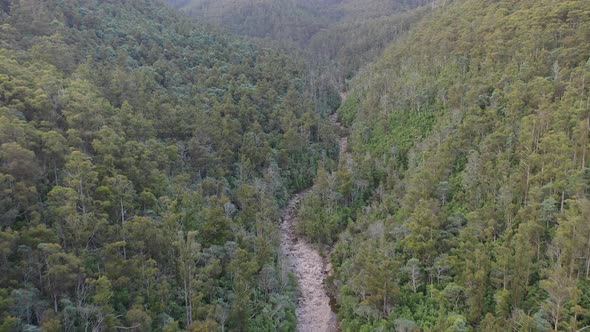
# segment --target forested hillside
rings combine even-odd
[[[223,27],[234,33],[251,37],[272,39],[285,44],[305,45],[316,32],[327,27],[328,22],[334,18],[323,17],[321,13],[295,0],[258,0],[254,1],[244,0],[167,0],[173,7],[181,9],[191,16],[195,17],[202,21]],[[314,8],[315,9],[324,4],[320,1]]]
[[[166,0],[193,17],[187,18],[158,0],[0,0],[0,331],[295,331],[303,302],[306,326],[320,326],[336,311],[341,331],[582,331],[590,325],[590,0]],[[322,284],[333,297],[333,308]],[[301,287],[307,279],[315,287]]]
[[[335,273],[331,283],[337,298],[343,331],[397,330],[470,331],[576,331],[590,325],[590,171],[588,167],[590,120],[590,2],[582,0],[555,1],[551,0],[493,1],[457,0],[438,3],[411,32],[386,50],[383,57],[356,77],[345,103],[339,108],[339,116],[351,129],[352,170],[342,164],[337,172],[318,171],[313,191],[307,197],[299,214],[303,217],[302,232],[325,246],[336,244],[332,256]]]
[[[318,110],[330,110],[338,106],[339,92],[347,90],[347,81],[351,79],[359,69],[380,55],[384,48],[412,27],[425,13],[428,9],[411,10],[429,4],[432,0],[258,0],[166,0],[172,6],[186,12],[200,21],[204,21],[243,36],[250,37],[286,51],[306,64],[308,75],[307,88],[314,98]]]
[[[169,4],[186,12],[192,16],[227,29],[237,34],[253,37],[262,38],[303,46],[307,45],[315,34],[323,30],[332,29],[334,25],[346,21],[353,21],[364,24],[372,24],[371,19],[384,17],[430,3],[432,0],[319,0],[315,1],[303,0],[187,0],[166,0]]]
[[[278,254],[278,214],[291,192],[308,187],[319,162],[330,167],[337,148],[333,131],[317,114],[305,93],[303,69],[283,55],[195,25],[156,0],[122,1],[2,0],[0,10],[0,331],[108,331],[125,329],[138,331],[293,330],[295,323],[295,286]]]

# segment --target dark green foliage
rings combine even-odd
[[[169,1],[200,19],[288,50],[300,49],[291,57],[196,25],[156,1],[61,1],[13,0],[0,2],[0,330],[112,330],[122,327],[146,330],[295,330],[294,280],[284,269],[277,249],[279,213],[290,193],[312,186],[301,205],[299,231],[331,255],[334,271],[329,287],[335,294],[343,331],[510,331],[578,330],[590,325],[590,208],[588,156],[590,152],[590,2],[583,0],[499,0],[383,1],[379,0]],[[337,166],[336,130],[322,116],[337,108],[340,120],[348,127],[350,158],[343,153]]]
[[[117,327],[133,327],[139,330],[295,330],[294,284],[278,259],[278,214],[289,193],[309,186],[319,162],[330,164],[335,152],[333,136],[320,131],[328,127],[306,95],[304,69],[276,51],[263,49],[191,23],[157,1],[51,1],[17,0],[1,3],[0,24],[0,330],[43,328],[48,331],[73,330],[113,330]]]
[[[387,45],[404,34],[428,11],[427,6],[433,0],[256,0],[166,0],[170,5],[186,12],[197,19],[223,28],[237,34],[253,38],[259,42],[284,49],[306,64],[309,73],[306,83],[306,89],[313,100],[318,112],[325,113],[334,111],[339,103],[339,92],[347,90],[348,83],[362,67],[378,57]],[[421,6],[426,6],[417,10],[411,10]]]
[[[305,230],[311,237],[326,244],[335,244],[332,256],[336,274],[331,281],[336,288],[343,330],[356,331],[382,329],[412,330],[416,327],[438,331],[575,330],[586,326],[589,318],[585,291],[589,273],[589,196],[586,176],[589,152],[590,4],[586,1],[456,1],[440,1],[403,39],[393,43],[380,60],[360,72],[338,114],[351,129],[352,169],[341,163],[338,170],[349,172],[353,201],[344,201],[335,185],[337,177],[318,174],[309,204],[302,206]],[[344,229],[337,237],[332,232]]]

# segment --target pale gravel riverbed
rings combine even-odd
[[[297,236],[295,230],[297,222],[297,205],[308,191],[304,191],[294,196],[289,202],[283,216],[281,227],[281,246],[283,254],[288,260],[290,269],[296,276],[299,294],[297,306],[297,331],[304,332],[328,332],[339,331],[336,316],[330,306],[330,299],[325,290],[324,282],[329,270],[320,254],[304,239]]]
[[[300,238],[296,235],[297,213],[298,205],[308,192],[307,190],[293,196],[289,202],[282,217],[281,230],[281,248],[283,255],[287,258],[290,270],[296,275],[299,293],[296,313],[297,317],[297,332],[334,332],[339,331],[337,318],[330,305],[330,299],[326,291],[324,280],[332,273],[329,259],[324,259],[304,238]],[[348,139],[345,135],[339,139],[340,158],[345,158],[347,168],[352,169],[352,159],[348,150]],[[343,131],[341,124],[337,121],[337,115],[333,114],[330,118],[332,123]]]

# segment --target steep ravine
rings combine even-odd
[[[326,265],[321,255],[303,238],[297,236],[295,230],[297,222],[297,206],[308,191],[304,191],[295,195],[289,202],[282,219],[281,230],[282,234],[281,245],[284,256],[288,259],[290,268],[296,276],[299,289],[299,297],[297,303],[297,331],[306,332],[328,332],[339,331],[335,313],[331,310],[329,297],[326,292],[324,285],[324,280],[327,275]]]
[[[332,332],[339,331],[337,318],[331,307],[330,298],[326,291],[324,281],[331,273],[331,265],[327,257],[322,257],[314,247],[303,238],[298,236],[296,232],[296,227],[298,220],[297,213],[298,205],[309,191],[305,190],[293,196],[287,206],[282,217],[281,230],[281,248],[283,255],[287,258],[291,271],[296,275],[299,291],[299,297],[297,303],[297,331],[304,332]],[[341,136],[339,144],[340,158],[346,158],[347,166],[350,167],[351,159],[348,151],[348,140],[347,136]],[[334,113],[330,119],[333,124],[343,132],[341,124],[337,121],[337,117]]]

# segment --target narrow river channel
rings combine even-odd
[[[334,332],[339,331],[338,323],[336,315],[332,309],[335,301],[328,296],[324,282],[331,272],[331,266],[328,259],[324,259],[316,249],[303,238],[297,236],[296,227],[298,222],[297,211],[299,204],[309,190],[305,190],[293,196],[289,202],[282,217],[281,232],[281,247],[283,255],[287,258],[291,271],[296,275],[299,293],[297,308],[297,331],[304,332]],[[348,148],[348,140],[347,136],[342,136],[339,141],[340,153],[340,158],[346,158],[346,167],[350,168],[352,163]],[[336,113],[331,118],[331,122],[343,132],[342,125],[338,123]]]

